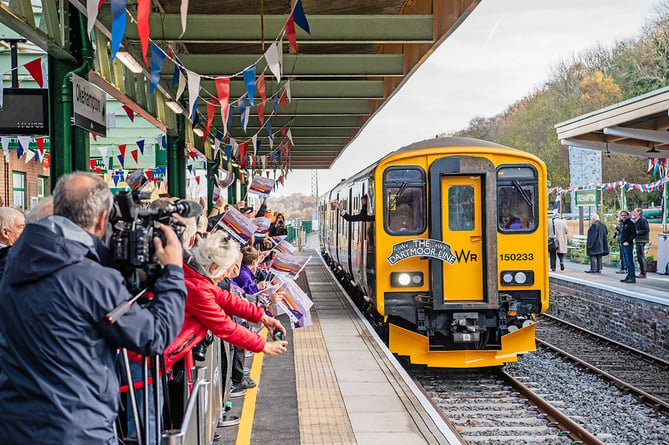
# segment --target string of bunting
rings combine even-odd
[[[286,132],[285,126],[276,132],[272,132],[271,117],[278,114],[278,104],[282,104],[287,113],[287,103],[291,101],[290,83],[289,79],[280,90],[268,99],[265,93],[265,70],[268,69],[277,79],[277,83],[281,82],[282,40],[285,35],[295,52],[299,52],[296,39],[295,24],[310,34],[310,30],[301,0],[297,0],[280,33],[267,50],[256,62],[243,70],[230,76],[213,76],[201,75],[187,69],[169,47],[167,54],[151,39],[148,18],[150,10],[150,0],[138,0],[136,20],[126,8],[126,0],[111,0],[112,18],[112,61],[115,57],[125,34],[126,24],[126,14],[137,24],[144,62],[149,66],[147,55],[149,46],[151,46],[151,79],[150,92],[155,91],[166,59],[175,64],[172,85],[177,87],[176,101],[180,99],[187,86],[189,94],[188,116],[196,126],[200,117],[197,108],[200,98],[206,103],[207,115],[205,134],[209,134],[216,111],[220,106],[223,126],[222,132],[215,126],[218,142],[215,149],[214,159],[223,139],[233,147],[231,155],[236,156],[238,147],[242,168],[246,168],[246,153],[250,156],[251,165],[255,170],[259,160],[265,167],[267,159],[258,159],[258,152],[260,148],[259,135],[263,129],[267,130],[271,153],[269,155],[275,167],[284,159],[288,171],[290,171],[290,146],[285,142]],[[231,127],[236,103],[239,110],[241,125],[245,133],[252,106],[256,107],[262,127],[249,139],[240,144],[227,134]],[[230,103],[229,90],[229,79],[242,75],[247,92],[236,100]],[[100,7],[105,0],[87,0],[88,30],[92,31]],[[217,92],[216,97],[200,85],[202,78],[215,80]],[[186,31],[188,0],[182,0],[181,9],[182,35]],[[275,136],[281,130],[283,137],[278,149],[272,151]],[[256,75],[256,65],[264,58],[267,64],[261,75]],[[271,99],[273,107],[272,113],[265,119],[265,105]],[[253,154],[248,153],[248,145],[252,141]],[[203,90],[210,100],[200,97]],[[262,101],[255,100],[256,89]],[[292,144],[292,136],[288,127],[288,136]]]

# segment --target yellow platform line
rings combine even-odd
[[[253,357],[253,362],[251,366],[249,375],[251,379],[255,381],[257,385],[253,388],[248,388],[245,395],[238,430],[236,445],[250,445],[254,419],[257,396],[257,392],[260,385],[260,380],[263,361],[264,357],[264,353],[255,353]],[[260,334],[261,336],[266,335],[267,330],[263,330]]]

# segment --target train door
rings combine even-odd
[[[456,259],[454,263],[442,262],[442,272],[445,285],[443,295],[444,301],[482,301],[484,297],[484,274],[483,247],[484,243],[482,221],[481,177],[471,175],[457,176],[446,175],[441,177],[441,190],[442,198],[441,213],[442,241],[450,245]]]
[[[429,173],[430,215],[430,238],[449,244],[452,255],[452,261],[431,260],[431,273],[434,308],[442,310],[492,309],[498,306],[497,273],[497,238],[495,213],[488,208],[494,208],[496,186],[494,165],[487,158],[471,156],[437,158],[432,164]]]

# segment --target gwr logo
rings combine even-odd
[[[461,249],[459,252],[457,251],[454,252],[455,255],[458,263],[462,262],[463,259],[465,264],[469,262],[469,261],[473,262],[477,262],[477,254],[473,253],[471,253],[471,251],[464,252],[464,249]]]

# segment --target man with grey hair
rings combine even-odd
[[[169,227],[161,226],[166,239],[165,246],[158,238],[154,239],[156,259],[166,267],[152,288],[154,299],[150,306],[131,305],[129,311],[112,323],[105,315],[132,296],[125,287],[122,275],[112,266],[110,253],[101,241],[112,204],[112,195],[107,185],[95,174],[77,172],[60,178],[54,192],[54,214],[28,226],[10,252],[4,277],[0,283],[0,413],[0,428],[3,444],[115,444],[113,425],[118,413],[119,385],[114,366],[118,348],[126,348],[145,355],[161,354],[177,335],[183,322],[186,292],[183,275],[181,246],[174,232]]]
[[[16,241],[23,231],[26,223],[23,213],[11,207],[0,207],[0,279],[2,278],[10,248]]]
[[[51,195],[46,197],[39,201],[37,205],[31,209],[26,218],[26,224],[31,224],[35,223],[44,218],[53,214],[53,195]]]
[[[21,234],[26,224],[23,213],[11,207],[0,207],[0,247],[4,248],[13,245]]]
[[[601,222],[598,214],[591,214],[591,224],[587,234],[587,244],[586,242],[587,253],[590,259],[590,269],[585,271],[587,273],[601,273],[602,269],[602,257],[609,254],[608,237],[608,230],[605,224]]]

